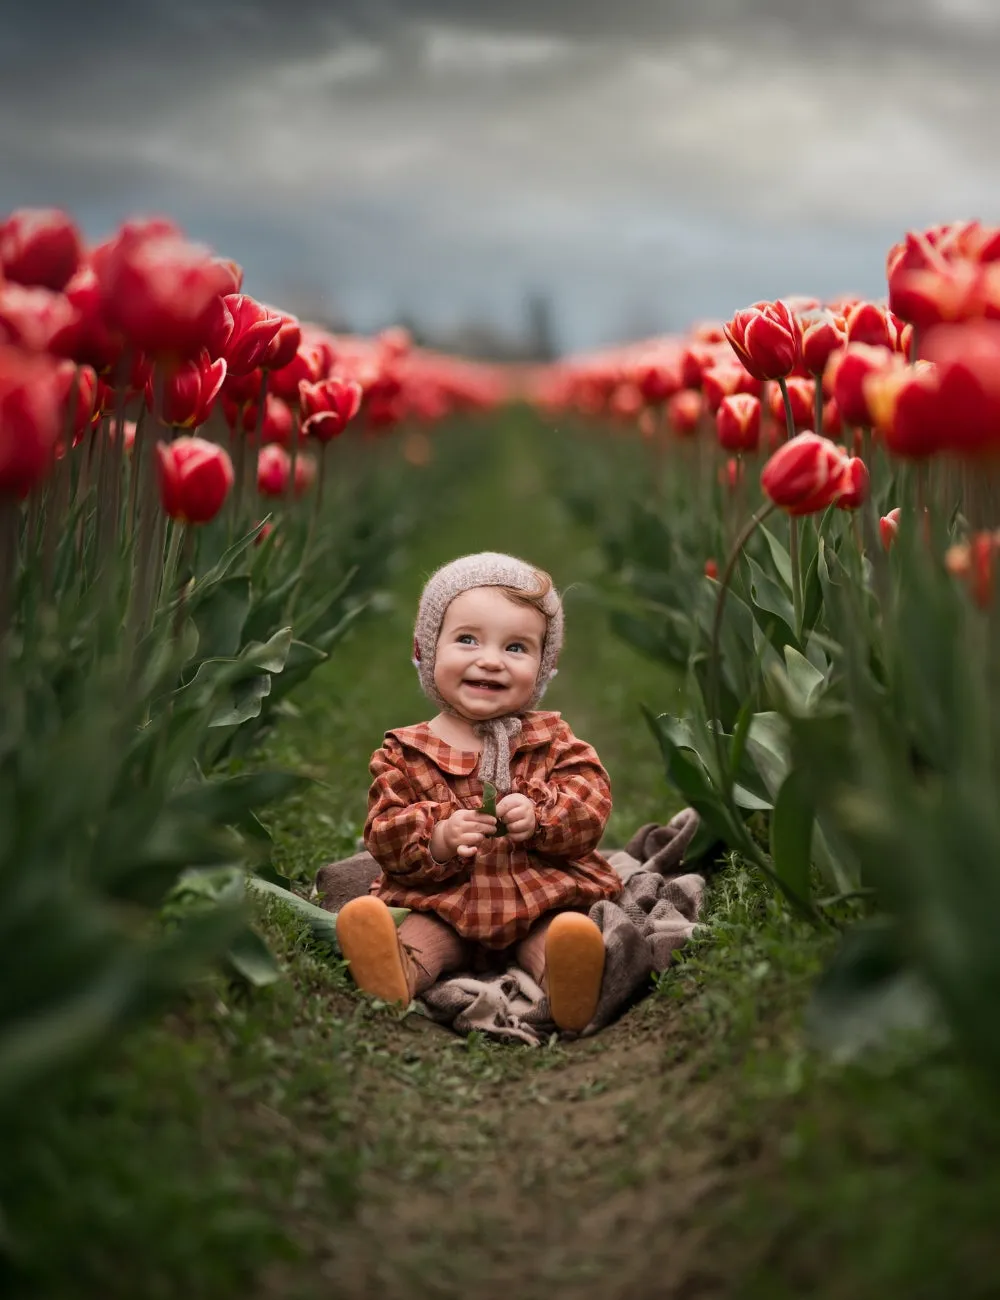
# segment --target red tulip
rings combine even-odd
[[[271,371],[280,370],[289,365],[296,355],[302,340],[301,326],[294,316],[279,312],[282,323],[259,365]]]
[[[101,289],[104,315],[111,328],[119,330],[131,345],[156,357],[188,358],[196,355],[208,341],[213,311],[221,294],[233,281],[227,266],[213,259],[208,250],[185,240],[169,223],[155,221],[141,225],[126,225],[112,241],[94,253],[94,266]]]
[[[303,434],[325,443],[342,433],[347,424],[357,413],[361,405],[362,391],[361,385],[354,381],[331,378],[315,384],[301,383],[299,390]]]
[[[705,370],[702,375],[702,390],[707,410],[713,415],[717,413],[724,398],[738,393],[749,394],[759,397],[761,392],[761,381],[754,379],[743,366],[736,363],[729,362],[717,364]]]
[[[845,343],[845,335],[842,319],[829,312],[825,312],[802,322],[802,359],[804,367],[814,375],[822,374],[832,353]]]
[[[842,420],[851,425],[869,426],[874,423],[866,396],[865,381],[869,375],[887,368],[894,363],[894,355],[889,349],[856,343],[839,350],[831,355],[827,372]]]
[[[785,381],[795,429],[800,432],[814,426],[815,380],[792,376]],[[772,417],[779,425],[783,423],[787,424],[784,401],[780,388],[776,386],[770,390],[770,408]]]
[[[822,428],[814,431],[821,433],[825,436],[835,439],[841,435],[843,425],[836,399],[831,397],[824,403],[822,413]]]
[[[705,561],[704,572],[706,576],[713,580],[718,579],[718,565],[716,559],[710,558]]]
[[[609,414],[617,419],[628,420],[634,420],[643,408],[643,398],[640,389],[634,383],[619,383],[612,392],[609,402]]]
[[[274,524],[269,521],[262,524],[257,535],[254,540],[254,546],[262,545],[274,530]]]
[[[846,315],[845,330],[847,343],[862,343],[870,346],[893,347],[897,336],[886,309],[869,302],[858,302]]]
[[[60,368],[63,379],[63,428],[69,428],[72,445],[76,446],[86,433],[100,423],[104,411],[102,385],[93,369],[88,366],[77,367],[70,363],[64,363]],[[75,405],[71,419],[67,420],[66,407],[75,391]],[[114,397],[113,391],[110,396],[113,403]]]
[[[801,326],[786,304],[779,300],[773,303],[759,302],[749,308],[739,311],[725,327],[725,334],[737,356],[749,373],[759,380],[784,378],[790,374],[800,359]]]
[[[212,362],[208,349],[203,348],[198,359],[182,362],[168,372],[162,387],[162,408],[156,414],[163,425],[196,429],[209,418],[226,374],[226,361],[221,358]],[[153,411],[155,396],[152,377],[146,385],[146,402],[149,410]]]
[[[871,373],[863,379],[864,396],[871,414],[871,422],[878,432],[888,450],[894,454],[912,459],[922,459],[941,451],[946,430],[941,421],[941,409],[939,399],[939,378],[935,366],[920,360],[912,367],[897,357],[893,365]]]
[[[247,295],[230,294],[218,299],[213,306],[208,344],[212,354],[226,358],[228,372],[237,377],[247,375],[256,369],[268,365],[267,358],[286,321],[283,315],[263,305]]]
[[[11,214],[0,226],[0,265],[7,280],[24,285],[41,287],[53,291],[62,291],[82,260],[82,245],[78,229],[66,214],[56,209],[21,209]]]
[[[745,476],[745,467],[743,461],[735,457],[729,457],[724,466],[720,466],[718,477],[720,485],[731,493],[735,491]]]
[[[811,432],[805,432],[783,444],[769,459],[762,470],[761,485],[766,495],[777,505],[791,515],[804,515],[821,511],[835,502],[843,489],[847,458],[832,442]]]
[[[188,524],[207,523],[218,514],[234,482],[234,471],[228,453],[215,443],[193,436],[183,436],[170,443],[157,443],[157,453],[161,502],[165,513],[172,518]]]
[[[376,338],[376,343],[382,353],[390,360],[397,360],[411,351],[413,345],[413,341],[409,331],[404,326],[390,326],[380,332]]]
[[[291,475],[291,459],[282,446],[274,444],[262,448],[259,454],[257,466],[257,481],[259,494],[270,497],[281,497],[287,494]],[[316,474],[316,464],[311,456],[300,453],[296,460],[295,475],[295,495],[300,496],[312,483]]]
[[[886,551],[890,549],[898,533],[901,508],[896,507],[879,520],[879,533],[882,546]]]
[[[703,411],[703,399],[701,393],[694,389],[682,389],[667,401],[667,415],[670,426],[675,435],[682,437],[694,436],[697,432]]]
[[[635,368],[634,377],[645,401],[649,403],[663,403],[682,388],[682,380],[679,364],[665,360],[650,360],[639,363]]]
[[[0,285],[0,342],[16,345],[32,351],[50,352],[60,356],[69,356],[73,354],[80,317],[78,313],[64,294],[39,287],[28,287],[14,283]]]
[[[0,497],[23,499],[45,478],[51,466],[64,423],[67,366],[43,354],[30,353],[18,348],[0,346]]]
[[[711,368],[719,362],[722,354],[717,343],[711,342],[693,342],[681,352],[679,361],[681,384],[683,388],[694,389],[700,388],[704,371]]]
[[[993,601],[995,558],[1000,542],[1000,532],[983,532],[975,533],[968,543],[955,545],[949,548],[945,555],[945,566],[952,575],[966,580],[974,603],[981,609],[987,609]]]
[[[935,368],[938,379],[938,409],[943,444],[949,449],[966,454],[993,451],[1000,447],[1000,322],[981,320],[954,326],[937,327],[928,332],[922,353]]]
[[[325,376],[325,361],[322,349],[314,342],[302,341],[290,361],[279,369],[272,370],[269,377],[269,392],[282,398],[291,405],[297,405],[299,401],[299,387],[302,382],[313,384]]]
[[[124,340],[120,333],[111,330],[103,316],[100,285],[93,267],[85,264],[79,267],[65,287],[65,297],[77,313],[78,320],[75,332],[73,357],[80,363],[92,365],[99,374],[111,370],[121,356],[124,346]]]
[[[835,502],[837,508],[845,510],[856,510],[867,500],[870,489],[870,480],[868,471],[863,461],[857,457],[849,457],[846,462],[841,493]]]
[[[729,451],[740,452],[754,452],[759,448],[761,433],[761,403],[758,397],[745,393],[738,393],[723,398],[716,415],[716,426],[720,446]]]
[[[231,404],[234,409],[238,409],[248,402],[256,402],[259,398],[262,385],[262,371],[254,369],[248,375],[234,376],[227,369],[226,378],[223,385],[223,403],[226,408]],[[269,379],[268,391],[271,392],[271,384]],[[231,420],[231,424],[235,425],[235,420]]]

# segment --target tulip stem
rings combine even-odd
[[[0,498],[0,647],[4,644],[13,619],[14,601],[18,562],[18,542],[20,505],[11,498]]]
[[[792,595],[796,637],[801,637],[803,616],[803,600],[800,567],[800,545],[798,519],[792,515],[789,522],[789,548],[790,554]],[[786,433],[788,442],[792,440],[796,433],[792,406],[785,378],[779,378],[778,382],[783,401],[786,420]]]
[[[126,525],[126,539],[131,538],[134,532],[136,517],[137,498],[143,465],[143,459],[146,449],[145,425],[146,405],[144,401],[137,412],[136,427],[130,463],[130,478]]]

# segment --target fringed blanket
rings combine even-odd
[[[623,850],[606,855],[622,880],[622,891],[616,899],[597,902],[588,912],[605,937],[606,961],[600,999],[594,1018],[580,1036],[589,1036],[605,1026],[626,1006],[652,974],[668,968],[674,952],[686,942],[698,923],[704,892],[704,877],[684,870],[684,855],[698,826],[698,814],[686,808],[665,825],[647,824],[639,829]],[[539,1045],[556,1031],[545,993],[525,972],[512,963],[495,970],[449,974],[423,993],[421,1000],[430,1017],[463,1035],[475,1031],[503,1040]],[[370,854],[362,852],[318,870],[315,895],[325,909],[336,912],[351,898],[365,893],[381,871]]]

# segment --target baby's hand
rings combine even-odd
[[[534,834],[536,827],[536,817],[534,805],[528,797],[522,794],[512,793],[503,797],[497,804],[496,809],[498,818],[502,819],[507,829],[508,836],[512,841],[519,842],[527,840]]]
[[[495,832],[497,821],[495,817],[472,810],[459,809],[455,811],[435,826],[430,842],[431,855],[439,862],[446,862],[457,855],[463,858],[474,858],[484,838]]]

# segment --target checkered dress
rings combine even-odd
[[[596,850],[611,811],[610,780],[593,748],[576,738],[558,712],[536,711],[527,713],[511,759],[512,791],[529,796],[536,809],[537,827],[531,839],[517,844],[502,836],[485,842],[475,858],[438,863],[430,856],[429,843],[435,825],[456,810],[481,807],[484,786],[475,774],[479,754],[454,748],[432,733],[427,722],[386,732],[384,745],[372,757],[365,844],[384,872],[370,890],[390,905],[435,913],[466,938],[493,949],[503,949],[523,937],[540,916],[554,909],[578,907],[618,895],[621,885],[616,873]]]

